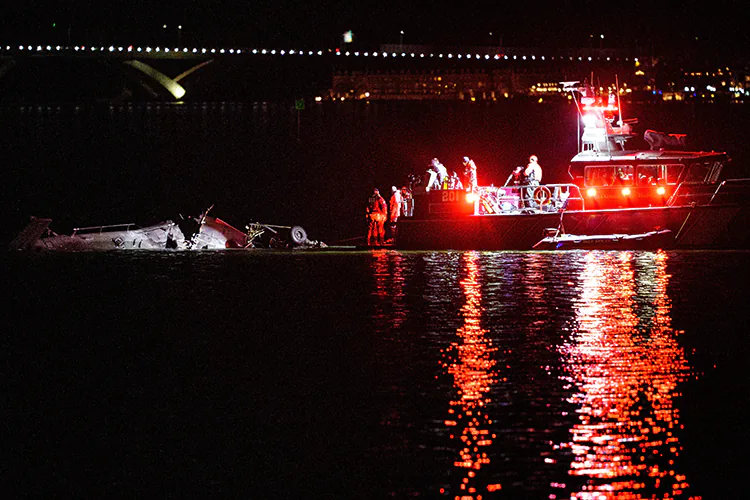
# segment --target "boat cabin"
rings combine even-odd
[[[573,183],[579,187],[584,197],[587,209],[596,209],[667,206],[676,203],[675,195],[685,191],[689,185],[691,191],[714,192],[722,170],[728,161],[726,153],[715,152],[645,151],[619,151],[603,153],[592,151],[585,151],[578,154],[571,160],[568,171]]]

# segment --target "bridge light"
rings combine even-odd
[[[597,193],[596,189],[594,188],[589,188],[587,191],[587,196],[591,197],[595,197]]]
[[[225,49],[220,49],[220,53],[223,54],[225,53]],[[271,50],[273,51],[270,53],[275,54],[275,50]]]

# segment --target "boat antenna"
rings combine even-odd
[[[617,74],[615,75],[616,85],[617,101],[618,105],[619,125],[621,127],[622,127],[624,122],[621,104],[620,96],[619,83],[618,76]]]
[[[577,125],[577,153],[581,153],[581,134],[580,127],[582,112],[580,105],[575,92],[577,89],[580,93],[580,86],[575,86],[581,82],[577,81],[564,81],[560,82],[563,87],[563,91],[570,91],[578,112]]]

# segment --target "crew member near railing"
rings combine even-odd
[[[414,205],[414,201],[411,189],[406,186],[401,187],[402,207],[402,211],[401,216],[406,217],[411,217],[413,214]]]
[[[385,241],[384,227],[387,216],[387,206],[385,201],[379,193],[379,189],[375,188],[372,195],[368,200],[368,204],[366,209],[366,213],[368,222],[368,229],[367,242],[369,246],[379,246],[384,245]]]
[[[429,191],[433,189],[442,189],[448,178],[447,168],[436,158],[432,158],[430,165],[430,169],[427,171],[430,175],[426,191]]]
[[[477,190],[477,170],[475,162],[467,156],[463,156],[463,164],[465,168],[464,172],[467,177],[467,191],[476,192]]]
[[[529,202],[533,200],[535,188],[540,185],[542,178],[542,169],[538,162],[538,159],[536,155],[531,155],[529,158],[529,162],[524,172],[526,179],[526,183],[530,186],[527,190],[527,199]]]

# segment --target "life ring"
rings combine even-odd
[[[539,206],[549,203],[551,199],[551,193],[549,189],[545,186],[541,186],[536,188],[533,194],[533,198]]]

